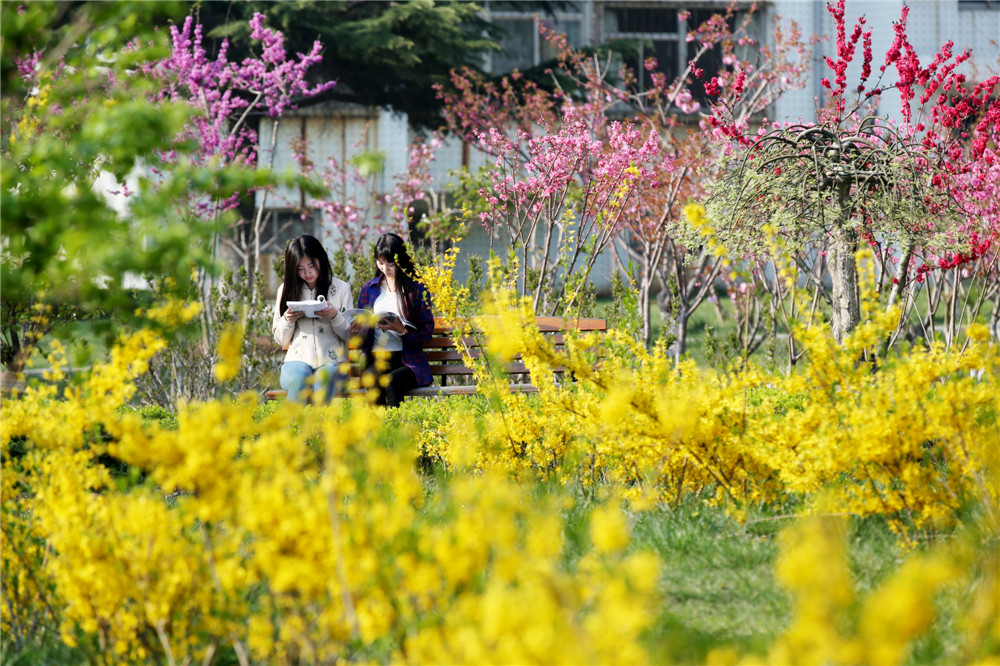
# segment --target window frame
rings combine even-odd
[[[505,75],[515,70],[521,71],[537,66],[543,62],[543,41],[538,29],[540,24],[544,24],[555,30],[565,32],[562,28],[569,22],[574,22],[578,25],[580,46],[584,45],[588,40],[585,31],[585,13],[583,7],[579,7],[574,11],[557,11],[550,15],[543,15],[536,11],[529,12],[520,10],[506,8],[496,9],[492,8],[498,3],[487,1],[485,5],[485,13],[489,21],[495,24],[499,21],[531,22],[532,43],[531,64],[525,66],[517,65],[512,69],[501,71],[496,68],[497,54],[489,54],[488,59],[488,71],[494,74]]]

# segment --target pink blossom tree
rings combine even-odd
[[[521,129],[516,142],[495,128],[477,135],[480,143],[496,158],[480,194],[488,205],[480,218],[489,231],[498,231],[515,251],[524,273],[520,282],[523,294],[530,290],[534,308],[555,311],[579,304],[580,292],[599,255],[612,243],[623,223],[637,206],[638,184],[650,178],[654,169],[670,168],[655,134],[642,131],[632,123],[610,122],[604,129],[606,141],[594,138],[594,129],[574,105],[566,103],[561,124],[533,136]]]
[[[638,204],[638,188],[657,168],[670,169],[655,134],[632,122],[609,122],[601,112],[610,104],[579,103],[559,91],[547,93],[531,82],[522,83],[518,72],[493,84],[470,70],[453,72],[450,89],[439,88],[450,130],[491,157],[483,178],[472,182],[482,204],[478,217],[493,241],[500,239],[503,251],[510,249],[517,261],[521,294],[530,294],[536,311],[558,312],[580,308],[583,288],[599,254],[608,248]]]
[[[745,129],[752,120],[767,122],[759,116],[788,87],[800,84],[806,63],[806,47],[796,27],[776,21],[770,44],[757,44],[747,17],[738,21],[732,8],[693,30],[688,39],[699,44],[696,54],[685,70],[672,81],[657,72],[655,60],[644,63],[651,73],[649,86],[640,91],[633,86],[635,75],[626,69],[615,71],[598,56],[587,56],[569,46],[564,36],[541,29],[560,54],[552,94],[522,83],[517,72],[494,85],[467,72],[453,74],[451,90],[439,92],[446,99],[450,129],[490,154],[508,156],[519,153],[520,162],[498,158],[487,174],[490,186],[483,190],[488,205],[483,217],[490,231],[505,227],[507,238],[524,238],[540,229],[556,229],[565,211],[551,207],[527,208],[520,218],[509,214],[512,207],[501,184],[523,187],[515,173],[531,162],[526,150],[539,135],[555,138],[565,134],[568,121],[582,119],[589,132],[585,140],[611,148],[611,130],[618,127],[607,119],[611,108],[628,108],[630,131],[652,151],[629,185],[629,203],[617,210],[614,218],[592,218],[600,224],[582,227],[577,239],[588,252],[614,246],[622,263],[636,264],[643,338],[650,340],[649,312],[655,284],[659,283],[661,314],[676,336],[676,354],[683,353],[689,316],[711,293],[722,261],[692,234],[680,210],[686,201],[703,197],[723,147],[709,127],[692,126],[713,116],[695,100],[697,87],[704,85],[730,101],[732,126]],[[701,60],[713,54],[722,64],[717,76],[706,82]],[[520,141],[505,143],[498,138],[517,129]],[[569,80],[576,90],[563,89],[557,82]],[[530,245],[524,246],[545,250],[544,241]],[[479,127],[495,128],[488,132],[476,132]],[[580,156],[586,153],[577,149],[569,154]],[[581,169],[582,161],[567,168]]]
[[[631,95],[627,100],[645,116],[656,120],[659,133],[670,141],[679,169],[660,175],[646,198],[650,204],[619,244],[645,270],[640,272],[640,295],[645,307],[655,280],[660,285],[658,301],[663,322],[672,329],[676,356],[686,351],[687,325],[691,314],[707,300],[712,300],[725,265],[723,256],[694,229],[682,213],[685,202],[705,200],[709,185],[718,178],[727,144],[719,138],[725,132],[709,123],[722,105],[730,121],[729,127],[748,133],[754,125],[761,131],[768,126],[767,111],[784,91],[802,85],[808,66],[808,41],[804,40],[796,23],[773,18],[769,38],[763,40],[754,32],[754,11],[739,16],[732,5],[689,33],[686,40],[699,46],[687,69],[672,81],[657,75],[651,76],[653,85],[641,94]],[[700,62],[712,54],[722,63],[715,76],[708,78]],[[707,108],[694,99],[696,90],[701,87],[715,103]]]
[[[426,139],[420,138],[413,141],[409,149],[407,172],[395,175],[392,192],[380,193],[374,189],[373,176],[384,168],[384,159],[381,153],[366,150],[361,142],[355,145],[355,156],[343,164],[331,156],[320,171],[307,157],[304,144],[298,143],[292,147],[300,172],[305,176],[316,175],[322,180],[324,195],[312,198],[310,207],[321,211],[335,242],[349,254],[362,251],[381,234],[390,231],[402,234],[405,238],[409,233],[409,221],[415,217],[414,202],[430,200],[434,189],[430,166],[441,143],[440,137],[434,135]],[[441,208],[428,201],[429,209]]]
[[[157,99],[187,103],[194,111],[189,127],[175,139],[177,143],[192,142],[197,148],[190,156],[200,164],[221,166],[231,164],[257,168],[257,133],[248,121],[254,114],[267,116],[277,122],[285,111],[294,108],[298,100],[314,96],[334,87],[335,81],[310,86],[307,79],[308,71],[321,61],[321,44],[315,40],[310,51],[290,59],[286,52],[282,33],[264,26],[264,15],[256,12],[250,21],[251,39],[260,41],[260,53],[239,63],[228,61],[228,41],[223,40],[214,58],[209,58],[203,44],[202,28],[189,15],[180,28],[171,25],[171,55],[148,69],[163,87],[157,92]],[[262,233],[265,222],[261,205],[252,221],[238,218],[230,226],[230,233],[220,238],[241,258],[248,275],[255,271],[262,251]],[[221,215],[236,208],[240,198],[256,189],[252,182],[249,187],[225,199],[200,198],[188,200],[185,204],[194,221],[218,221]],[[271,136],[277,137],[276,127]]]

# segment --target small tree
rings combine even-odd
[[[233,58],[239,61],[252,53],[254,47],[247,21],[257,13],[265,14],[267,24],[284,32],[288,50],[308,52],[316,38],[324,44],[324,63],[313,71],[313,75],[343,83],[323,96],[354,104],[391,109],[406,114],[411,126],[431,132],[441,125],[441,102],[435,98],[433,85],[446,81],[449,70],[466,66],[478,66],[486,53],[502,50],[497,40],[504,32],[484,16],[479,2],[408,2],[337,0],[298,0],[294,2],[274,2],[270,0],[241,0],[237,2],[206,2],[197,4],[196,14],[209,38],[228,40]]]
[[[356,154],[344,164],[331,157],[320,171],[307,157],[304,145],[300,141],[293,144],[293,152],[301,173],[305,175],[318,175],[323,184],[323,196],[314,197],[309,203],[310,207],[321,212],[328,228],[328,236],[348,254],[367,251],[369,246],[380,234],[391,231],[408,237],[410,221],[416,216],[415,203],[423,201],[431,214],[448,214],[430,201],[433,184],[430,165],[441,142],[437,135],[428,139],[418,138],[410,144],[407,171],[394,176],[394,186],[391,192],[376,192],[372,186],[372,177],[384,169],[384,155],[379,151],[366,150],[361,140],[354,146]],[[358,198],[357,193],[363,194],[365,199]]]
[[[203,45],[202,29],[190,15],[181,27],[171,26],[171,54],[149,70],[162,85],[155,97],[160,100],[183,101],[193,109],[192,124],[176,137],[177,142],[194,141],[198,147],[192,156],[196,163],[208,166],[241,165],[252,168],[257,166],[257,132],[246,122],[252,114],[262,114],[277,120],[300,99],[314,96],[332,88],[335,82],[310,85],[307,81],[307,72],[321,61],[321,44],[316,40],[309,52],[290,59],[285,51],[283,34],[264,25],[264,14],[257,13],[249,20],[250,37],[260,48],[260,52],[237,63],[228,60],[228,43],[224,40],[211,60]],[[262,251],[264,220],[261,206],[253,220],[236,219],[229,233],[219,237],[241,260],[248,279],[256,273]],[[188,199],[186,209],[193,223],[218,223],[225,212],[235,209],[243,191],[225,199]],[[198,277],[204,290],[208,285],[207,273]],[[251,306],[257,306],[257,291],[251,290]],[[218,242],[212,244],[212,253],[217,252]],[[206,317],[211,317],[210,308],[205,308]],[[271,136],[277,137],[276,127]]]
[[[181,27],[171,26],[171,54],[147,69],[160,84],[155,99],[184,101],[192,110],[192,123],[174,139],[178,143],[193,142],[199,147],[189,159],[209,167],[240,167],[257,174],[257,179],[226,198],[192,197],[182,201],[182,209],[191,226],[211,229],[210,252],[215,263],[220,259],[219,247],[224,245],[240,259],[242,266],[219,277],[214,271],[204,270],[197,272],[195,297],[201,302],[201,339],[197,345],[179,344],[167,349],[152,361],[156,369],[141,386],[143,399],[174,404],[178,399],[207,398],[215,393],[216,381],[210,365],[199,361],[206,356],[212,357],[224,327],[240,321],[245,335],[243,343],[244,371],[234,380],[234,389],[260,388],[270,361],[270,311],[262,300],[263,285],[257,271],[262,254],[274,240],[263,235],[268,221],[264,213],[268,189],[277,180],[257,162],[257,132],[247,123],[252,114],[266,115],[278,122],[285,111],[295,108],[296,102],[334,87],[334,81],[311,86],[307,81],[307,72],[321,61],[319,42],[314,42],[310,51],[289,59],[282,34],[264,25],[264,15],[257,13],[249,21],[250,36],[259,46],[260,52],[237,63],[229,60],[225,40],[211,59],[203,45],[202,29],[189,15]],[[241,198],[263,189],[262,201],[251,220],[233,214]],[[298,185],[316,194],[319,190],[316,184],[295,174],[278,178],[283,183]],[[173,168],[175,152],[164,155],[167,170]],[[157,382],[158,373],[168,380]]]
[[[255,136],[245,125],[246,116],[256,107],[278,116],[298,95],[314,93],[333,84],[311,88],[304,83],[305,70],[316,62],[318,50],[294,61],[286,58],[280,34],[266,29],[258,16],[253,28],[264,47],[261,56],[236,65],[226,61],[225,50],[210,62],[200,47],[200,31],[189,21],[172,31],[169,51],[156,35],[136,33],[127,44],[117,29],[100,30],[82,39],[97,26],[127,20],[101,2],[72,7],[66,16],[48,6],[32,5],[17,11],[4,5],[4,62],[14,61],[21,80],[4,71],[4,109],[14,121],[3,159],[4,217],[3,279],[4,362],[19,370],[27,359],[26,333],[34,340],[53,327],[53,315],[91,318],[103,314],[115,315],[117,326],[160,324],[144,315],[157,309],[136,309],[135,295],[123,287],[127,277],[149,277],[163,298],[189,298],[192,271],[198,276],[202,303],[201,370],[215,350],[217,303],[228,304],[223,319],[242,318],[259,310],[253,270],[243,271],[244,292],[222,291],[211,282],[220,271],[217,253],[219,235],[239,195],[279,182],[310,185],[297,177],[276,178],[255,165]],[[29,40],[19,30],[38,33],[50,50],[36,50],[18,59],[8,58],[6,48]],[[124,212],[93,182],[101,169],[121,183],[113,194],[124,194]],[[199,380],[182,378],[176,385],[201,389]],[[215,386],[210,371],[203,380]]]
[[[579,289],[585,284],[598,256],[610,245],[636,203],[637,184],[651,177],[652,169],[664,160],[655,133],[644,133],[630,123],[611,122],[605,129],[607,142],[593,139],[592,118],[585,118],[573,104],[566,104],[561,125],[534,137],[522,131],[517,143],[496,130],[479,134],[479,141],[498,157],[488,172],[488,184],[480,189],[488,208],[480,217],[488,230],[499,232],[514,251],[524,272],[519,282],[523,294],[530,293],[535,311],[546,310],[554,312],[579,306]],[[527,158],[520,152],[523,143]]]
[[[98,329],[108,331],[104,315],[113,314],[122,322],[144,320],[127,285],[128,277],[156,272],[170,294],[181,294],[193,268],[208,269],[212,259],[201,241],[209,229],[191,227],[176,201],[202,197],[225,199],[257,177],[238,167],[206,166],[182,158],[196,149],[191,142],[173,142],[192,118],[187,107],[170,101],[153,102],[155,83],[140,72],[142,66],[164,55],[163,43],[151,29],[142,32],[157,7],[148,3],[2,4],[3,101],[4,128],[0,180],[3,225],[2,270],[3,361],[9,370],[21,371],[38,339],[69,319],[86,319]],[[94,180],[102,169],[124,184],[140,163],[155,168],[165,165],[163,154],[176,150],[172,169],[164,169],[156,186],[146,177],[118,189],[129,196],[128,213],[121,213]],[[121,30],[124,25],[135,25],[134,32]]]

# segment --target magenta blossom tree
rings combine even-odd
[[[316,193],[316,185],[300,175],[274,175],[267,164],[259,163],[254,119],[264,115],[277,121],[300,101],[332,88],[334,81],[312,85],[307,75],[321,60],[321,45],[317,40],[308,53],[291,56],[285,51],[283,34],[264,25],[264,15],[256,13],[250,21],[251,37],[259,43],[259,53],[235,63],[228,59],[228,44],[224,39],[214,57],[210,57],[203,44],[202,28],[189,16],[180,27],[170,27],[171,55],[147,67],[145,72],[161,85],[154,98],[165,103],[186,105],[191,112],[189,123],[173,142],[186,150],[164,152],[157,170],[169,170],[181,158],[217,170],[218,178],[237,173],[238,179],[229,184],[227,197],[184,197],[175,203],[192,225],[205,225],[218,230],[212,235],[211,254],[217,262],[223,245],[238,258],[244,268],[242,280],[236,275],[220,280],[207,270],[197,272],[197,294],[201,301],[202,349],[214,350],[222,325],[242,320],[247,333],[244,342],[244,364],[238,388],[260,388],[269,359],[257,340],[268,337],[269,315],[256,274],[261,256],[275,240],[263,235],[268,221],[264,213],[269,189],[278,185],[294,185]],[[215,381],[202,359],[180,344],[153,359],[157,371],[149,373],[151,386],[144,386],[158,403],[213,396]],[[237,206],[241,200],[262,190],[261,203],[250,220],[239,216]]]
[[[256,13],[250,21],[251,38],[260,42],[260,54],[237,63],[228,61],[228,41],[223,40],[214,59],[209,57],[203,45],[202,29],[189,15],[181,28],[170,26],[172,54],[151,68],[150,73],[162,83],[159,99],[186,102],[194,111],[188,130],[176,138],[178,143],[190,141],[195,143],[194,159],[204,164],[241,164],[251,168],[258,166],[256,148],[259,136],[248,121],[252,114],[262,114],[277,120],[298,101],[321,93],[333,87],[334,81],[310,86],[307,76],[309,70],[321,61],[321,43],[316,41],[309,52],[291,58],[285,53],[283,33],[264,26],[264,14]],[[238,220],[224,240],[241,258],[249,273],[255,269],[261,252],[263,214],[259,211],[254,221]],[[215,221],[223,212],[235,209],[241,196],[250,193],[243,190],[224,200],[201,199],[185,202],[194,220]]]

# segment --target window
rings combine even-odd
[[[687,10],[690,14],[685,21],[678,16],[684,7],[678,4],[669,6],[646,4],[642,5],[611,6],[606,8],[603,17],[603,41],[626,40],[638,42],[636,53],[624,61],[636,75],[636,85],[639,90],[645,90],[650,82],[650,73],[646,71],[644,63],[647,58],[655,57],[657,61],[656,71],[664,74],[669,82],[675,79],[696,55],[700,45],[696,42],[686,42],[687,32],[697,28],[714,15],[725,11],[723,6]],[[721,66],[721,55],[716,48],[702,55],[698,65],[704,72],[701,82],[692,85],[692,95],[699,101],[706,102],[703,83],[716,75]],[[738,13],[730,20],[730,28],[741,23],[745,16]],[[751,24],[750,29],[755,31],[756,24]]]
[[[645,90],[649,83],[649,74],[643,64],[648,57],[656,57],[658,65],[657,70],[666,74],[669,81],[679,74],[678,63],[683,41],[681,23],[678,19],[678,7],[609,7],[604,14],[604,41],[625,40],[634,40],[638,42],[637,51],[632,57],[626,58],[625,63],[635,73],[638,90]]]
[[[518,8],[517,2],[486,2],[486,6],[491,22],[505,31],[505,35],[500,40],[505,51],[491,55],[490,71],[497,74],[505,74],[517,69],[522,71],[554,58],[557,54],[547,41],[539,35],[539,22],[556,31],[566,35],[570,44],[576,47],[583,46],[582,22],[583,17],[577,3],[565,3],[560,10],[551,15],[540,14],[536,15],[535,11],[525,11]]]
[[[266,251],[274,253],[283,253],[288,241],[303,234],[316,235],[315,213],[307,211],[304,218],[302,210],[284,209],[272,209],[266,212],[267,220],[261,235],[262,246]]]
[[[505,51],[493,54],[491,66],[492,71],[496,73],[506,73],[515,69],[524,70],[536,64],[536,54],[535,41],[538,36],[536,27],[533,19],[506,18],[496,19],[492,22],[506,32],[502,42]]]
[[[958,0],[958,11],[995,10],[1000,11],[1000,0]]]

